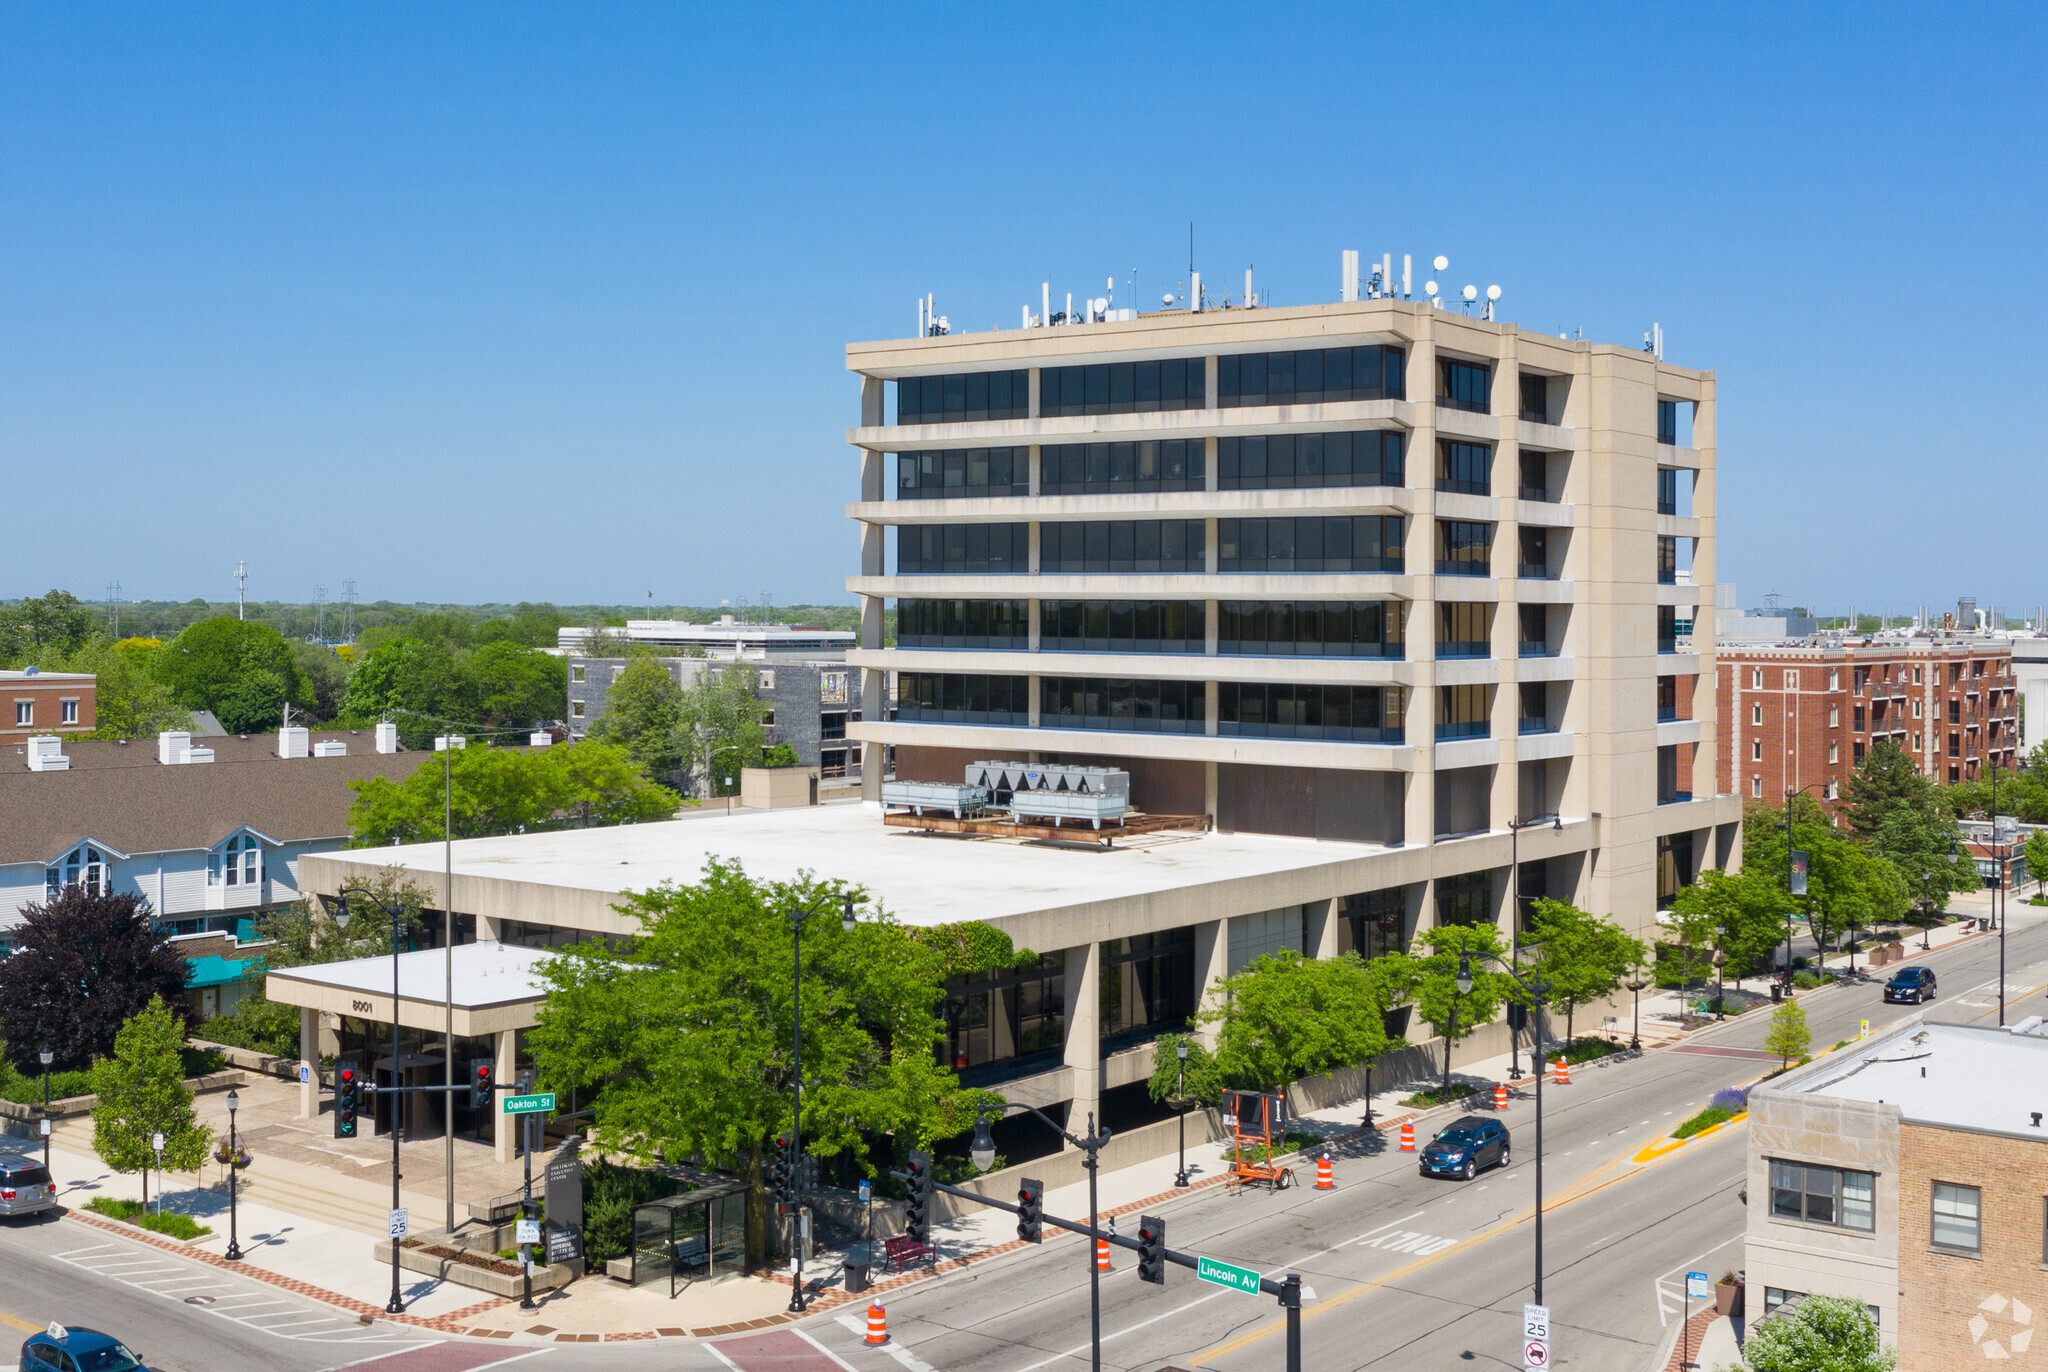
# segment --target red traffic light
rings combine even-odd
[[[342,1082],[352,1082],[355,1076],[353,1069],[345,1068],[340,1073]]]

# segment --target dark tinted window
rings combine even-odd
[[[1439,403],[1450,408],[1479,413],[1489,413],[1492,372],[1490,365],[1447,358],[1439,358]]]
[[[1046,600],[1041,603],[1041,648],[1048,651],[1204,653],[1206,634],[1205,605],[1199,601],[1112,601]]]
[[[1041,526],[1040,567],[1044,573],[1198,573],[1205,570],[1204,522],[1200,520],[1144,520],[1045,523]]]
[[[1206,686],[1201,681],[1154,681],[1089,678],[1044,677],[1041,682],[1041,721],[1042,727],[1118,731],[1201,734],[1205,731]]]
[[[1219,488],[1224,490],[1341,487],[1385,485],[1398,486],[1405,483],[1404,435],[1397,431],[1358,431],[1237,437],[1218,440]]]
[[[1460,441],[1440,440],[1436,489],[1440,491],[1486,495],[1491,495],[1491,467],[1493,451],[1492,445]]]
[[[1028,411],[1028,372],[1020,370],[906,378],[898,382],[897,424],[905,425],[1025,418]]]
[[[1023,600],[905,599],[898,601],[897,645],[906,648],[1023,649],[1028,647],[1028,607]]]
[[[75,1352],[73,1355],[82,1372],[128,1372],[142,1367],[140,1361],[124,1346],[117,1342],[99,1348]]]
[[[31,1186],[48,1185],[50,1181],[50,1174],[43,1166],[37,1164],[26,1166],[0,1167],[0,1179],[4,1179],[8,1184],[20,1186]]]
[[[1219,571],[1226,573],[1336,572],[1402,572],[1404,564],[1405,519],[1400,516],[1359,516],[1320,518],[1229,519],[1219,520]]]
[[[1659,400],[1657,409],[1658,441],[1665,444],[1676,444],[1678,437],[1678,402],[1669,400]]]
[[[1491,576],[1490,559],[1495,526],[1489,523],[1438,520],[1437,527],[1436,571],[1440,575]]]
[[[900,720],[1021,726],[1028,722],[1029,677],[1023,676],[899,672],[897,678],[897,715]]]
[[[1205,446],[1202,439],[1136,442],[1050,445],[1041,449],[1040,493],[1046,495],[1200,490],[1205,488]]]
[[[1099,364],[1041,369],[1040,413],[1047,417],[1198,409],[1206,407],[1206,362],[1204,357],[1133,363]]]
[[[1226,354],[1218,358],[1220,407],[1280,405],[1405,398],[1405,351],[1396,347],[1368,346],[1275,353]]]
[[[1219,601],[1219,653],[1231,655],[1365,657],[1401,658],[1404,654],[1405,602]]]
[[[1548,390],[1548,377],[1523,371],[1520,375],[1520,418],[1526,421],[1540,423],[1549,423]]]
[[[1223,682],[1219,684],[1218,725],[1220,734],[1398,744],[1404,736],[1405,694],[1401,687],[1333,686]]]
[[[899,574],[955,573],[960,574],[1024,573],[1029,566],[1028,525],[1023,523],[904,526],[897,529]]]
[[[1028,449],[1021,447],[1004,448],[936,450],[895,455],[897,470],[897,499],[961,498],[1028,495]]]
[[[1490,719],[1496,687],[1492,685],[1459,685],[1439,687],[1439,714],[1436,735],[1439,740],[1488,737],[1490,731]]]

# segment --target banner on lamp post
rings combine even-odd
[[[1795,895],[1805,895],[1808,891],[1808,880],[1810,869],[1810,853],[1805,850],[1791,850],[1788,883],[1789,893]]]

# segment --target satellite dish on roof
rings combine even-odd
[[[1438,294],[1438,283],[1432,279],[1424,283],[1424,290],[1426,295],[1433,298]]]
[[[1440,272],[1447,269],[1449,261],[1448,256],[1439,255],[1434,258],[1433,263],[1434,269]]]
[[[1501,297],[1502,291],[1500,286],[1496,284],[1488,287],[1486,291],[1487,298],[1491,301],[1498,301]]]
[[[1469,303],[1477,298],[1478,292],[1475,285],[1468,284],[1462,290],[1462,298]]]

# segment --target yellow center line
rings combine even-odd
[[[32,1324],[0,1310],[0,1322],[31,1334],[42,1332],[42,1326]]]
[[[1301,1315],[1304,1320],[1374,1290],[1380,1289],[1533,1220],[1534,1207],[1445,1249],[1360,1284],[1339,1295],[1305,1307]],[[1633,1155],[1621,1155],[1598,1167],[1545,1202],[1544,1209],[1546,1215],[1652,1168],[1664,1159],[1617,1172]],[[1206,1364],[1286,1329],[1284,1317],[1191,1360],[1194,1366]]]

